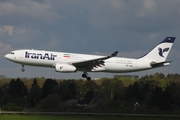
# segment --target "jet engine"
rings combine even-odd
[[[56,64],[55,67],[55,71],[57,72],[68,73],[72,72],[76,72],[76,67],[72,66],[74,65],[64,64]]]

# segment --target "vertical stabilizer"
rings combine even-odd
[[[156,47],[149,52],[143,56],[138,59],[149,59],[154,60],[160,62],[161,62],[165,61],[169,53],[176,38],[177,37],[166,37],[163,41],[159,43]]]

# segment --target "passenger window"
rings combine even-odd
[[[14,54],[14,52],[11,52],[11,54]]]

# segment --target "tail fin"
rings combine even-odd
[[[159,43],[156,47],[149,52],[143,56],[138,59],[149,59],[154,60],[160,62],[161,62],[165,61],[169,53],[174,42],[176,38],[177,37],[166,37],[163,41]]]

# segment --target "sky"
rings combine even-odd
[[[169,73],[180,73],[180,63],[179,65],[180,54],[180,0],[0,0],[0,71],[0,75],[4,75],[7,77],[15,78],[20,77],[40,77],[60,79],[76,79],[81,78],[82,72],[72,73],[56,73],[54,68],[48,68],[25,66],[26,71],[22,74],[21,69],[21,65],[8,61],[3,56],[13,50],[22,49],[35,49],[57,51],[62,51],[74,53],[92,54],[101,55],[109,55],[115,51],[119,51],[118,56],[120,57],[137,58],[143,55],[153,48],[167,36],[177,37],[175,43],[167,59],[173,61],[169,66],[145,71],[130,73],[88,73],[93,78],[112,77],[115,75],[122,75],[126,74],[143,76],[152,74],[159,72],[166,75]]]

